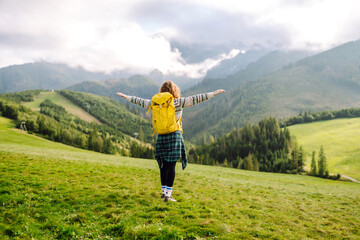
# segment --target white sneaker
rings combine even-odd
[[[172,201],[175,202],[178,200],[176,200],[171,196],[165,196],[164,202]]]

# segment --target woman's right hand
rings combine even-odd
[[[219,89],[215,91],[214,90],[214,94],[215,96],[221,93],[225,92],[225,90],[223,89]]]

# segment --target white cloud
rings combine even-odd
[[[254,27],[259,26],[267,26],[270,28],[276,26],[283,26],[288,33],[290,41],[287,48],[298,48],[303,49],[314,48],[314,50],[324,50],[347,41],[356,40],[360,38],[360,34],[358,27],[360,24],[360,1],[356,0],[346,0],[342,1],[336,0],[255,0],[251,1],[243,0],[225,0],[221,1],[213,0],[197,0],[196,2],[204,6],[211,6],[217,9],[221,9],[231,14],[244,14],[246,18]],[[188,3],[192,0],[186,0]]]
[[[126,2],[107,2],[103,4],[99,1],[47,1],[32,1],[32,5],[28,2],[20,7],[18,1],[5,1],[1,4],[0,17],[0,35],[7,36],[15,40],[22,36],[24,37],[16,42],[0,42],[0,51],[2,55],[1,66],[12,64],[19,64],[40,59],[53,62],[63,62],[73,66],[81,66],[88,70],[110,72],[116,70],[128,69],[134,72],[146,73],[154,69],[160,69],[164,74],[186,75],[194,77],[203,77],[207,70],[229,56],[222,56],[216,59],[208,59],[198,64],[186,64],[180,53],[177,49],[173,50],[165,36],[176,36],[176,29],[168,28],[156,30],[164,34],[147,33],[139,24],[126,20],[126,13],[132,5],[124,7]]]
[[[168,4],[188,4],[182,8],[200,8],[190,16],[182,14],[168,22],[160,17],[161,24],[155,21],[145,21],[153,17],[151,12],[141,23],[130,17],[133,10],[150,1],[140,0],[108,0],[104,1],[96,0],[65,0],[61,1],[53,0],[1,0],[0,5],[0,67],[40,60],[66,63],[75,66],[82,66],[88,70],[110,72],[114,70],[129,69],[135,72],[146,73],[154,69],[160,69],[164,74],[185,75],[198,78],[204,76],[208,70],[221,62],[238,54],[240,50],[234,50],[230,53],[207,59],[200,63],[187,64],[178,49],[172,49],[168,39],[187,38],[186,42],[197,41],[191,37],[199,36],[210,44],[217,39],[243,42],[247,44],[286,39],[281,43],[289,43],[288,48],[302,48],[312,46],[323,49],[339,43],[360,38],[357,28],[360,24],[359,16],[360,2],[348,0],[340,1],[334,0],[320,1],[285,1],[281,0],[269,1],[254,0],[250,2],[242,0],[203,0],[178,2],[169,0],[157,2],[157,7]],[[203,31],[198,34],[183,34],[189,30]],[[166,17],[176,14],[176,8],[172,10]],[[242,25],[237,22],[231,22],[232,18],[241,21]],[[155,13],[161,15],[165,8]],[[176,25],[176,21],[181,21],[182,26]],[[218,11],[206,11],[210,8]],[[245,29],[236,29],[243,25]],[[281,26],[276,31],[274,26]],[[198,22],[192,20],[201,18]]]
[[[174,57],[173,61],[167,61],[168,65],[163,69],[160,68],[159,70],[166,74],[170,74],[174,75],[179,76],[185,75],[192,78],[200,78],[205,76],[208,70],[219,64],[222,60],[233,58],[242,51],[235,49],[231,50],[228,54],[222,54],[216,58],[209,58],[200,63],[190,64],[183,63],[180,52],[176,49],[174,53],[171,57]]]

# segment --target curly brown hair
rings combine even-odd
[[[169,80],[170,81],[165,81],[162,85],[160,89],[160,92],[167,92],[171,93],[174,97],[175,98],[180,98],[181,96],[181,92],[178,86],[173,82]]]

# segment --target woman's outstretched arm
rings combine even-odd
[[[225,92],[226,91],[222,89],[215,90],[217,91],[207,93],[199,94],[184,98],[181,98],[181,104],[182,108],[187,107],[189,107],[202,102],[208,100],[213,97],[221,93]]]
[[[151,100],[147,99],[140,98],[135,96],[129,96],[120,92],[117,92],[116,94],[131,102],[144,108],[147,109],[149,108],[151,104]]]

